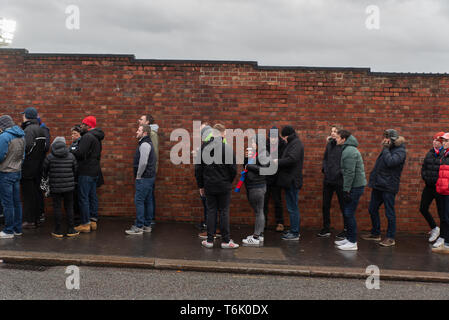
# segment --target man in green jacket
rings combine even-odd
[[[339,130],[336,137],[337,144],[342,146],[341,166],[343,177],[343,188],[345,204],[344,207],[344,214],[345,224],[347,227],[346,239],[339,241],[334,241],[340,250],[358,250],[357,245],[357,240],[356,236],[357,228],[355,216],[356,211],[359,200],[363,193],[367,183],[365,175],[363,160],[361,155],[357,148],[358,144],[357,140],[348,130]]]

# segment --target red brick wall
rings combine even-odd
[[[100,214],[110,216],[134,216],[132,161],[135,145],[136,121],[141,114],[151,112],[160,128],[160,165],[156,184],[157,218],[161,220],[200,221],[203,211],[194,179],[192,165],[173,165],[169,160],[170,148],[177,142],[170,142],[170,132],[177,128],[185,128],[192,132],[192,120],[206,120],[213,123],[220,121],[230,128],[266,128],[291,124],[296,128],[305,146],[304,186],[300,193],[301,226],[318,228],[321,224],[321,195],[322,185],[321,162],[330,124],[339,123],[351,131],[358,140],[368,176],[379,152],[383,129],[396,128],[407,139],[407,158],[396,203],[398,231],[425,232],[428,227],[418,211],[420,195],[423,185],[420,176],[421,161],[431,145],[431,136],[438,131],[447,131],[448,116],[449,76],[445,74],[395,74],[373,73],[368,69],[347,68],[261,67],[254,62],[171,61],[139,60],[127,55],[84,55],[30,54],[25,50],[1,49],[0,54],[0,114],[10,114],[18,122],[22,121],[20,113],[26,106],[35,106],[50,129],[52,136],[63,135],[70,141],[70,127],[80,122],[86,115],[95,115],[99,126],[105,131],[102,165],[106,182],[100,192]],[[253,215],[243,189],[241,194],[232,194],[231,223],[240,224],[253,223]],[[371,191],[367,187],[356,214],[360,229],[369,229],[370,221],[367,209]],[[333,225],[340,230],[342,222],[335,198],[332,211]],[[387,223],[381,210],[383,230]],[[269,222],[274,224],[273,213]],[[431,208],[436,216],[434,203]],[[284,209],[287,222],[289,216]]]

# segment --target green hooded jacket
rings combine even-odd
[[[361,155],[357,148],[358,142],[356,138],[351,135],[346,140],[342,147],[341,166],[343,177],[343,192],[349,192],[353,188],[359,187],[366,186],[367,182],[365,175],[363,160]]]

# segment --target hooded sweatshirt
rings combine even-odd
[[[50,190],[52,194],[58,193],[64,193],[73,191],[75,188],[75,177],[77,169],[77,162],[74,156],[66,145],[65,140],[56,138],[51,147],[50,153],[43,162],[43,178],[49,178]]]
[[[341,160],[341,169],[343,176],[343,192],[349,192],[353,188],[359,187],[366,186],[367,183],[365,175],[363,160],[361,155],[358,149],[357,150],[358,142],[354,136],[350,135],[345,142],[342,147]]]
[[[151,139],[155,154],[156,158],[156,168],[155,166],[156,174],[158,169],[159,151],[159,145],[158,132],[159,126],[156,124],[151,124],[150,127],[151,128],[150,139]]]
[[[0,134],[0,172],[20,172],[21,170],[25,154],[25,132],[16,125],[8,128]]]

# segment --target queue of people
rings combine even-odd
[[[72,142],[69,147],[64,137],[56,137],[51,144],[49,130],[39,117],[36,109],[31,107],[24,110],[22,127],[17,126],[11,117],[6,115],[0,117],[0,201],[5,215],[5,228],[0,233],[0,238],[11,238],[22,235],[22,228],[38,228],[43,216],[43,189],[53,197],[54,227],[52,234],[55,238],[72,237],[98,229],[98,204],[97,189],[104,181],[100,165],[104,133],[97,125],[95,117],[89,115],[71,129]],[[381,142],[382,148],[367,181],[362,156],[358,149],[358,141],[351,133],[334,124],[326,143],[322,166],[323,178],[322,228],[316,236],[331,237],[330,212],[333,194],[337,195],[344,228],[336,236],[335,244],[339,250],[351,251],[358,250],[356,212],[359,201],[367,186],[372,189],[368,210],[372,226],[371,231],[360,238],[377,242],[383,247],[395,246],[396,226],[395,202],[406,157],[405,139],[394,129],[385,129]],[[283,232],[281,240],[297,242],[300,238],[300,211],[298,205],[299,193],[303,185],[304,146],[293,126],[284,126],[277,137],[252,137],[245,153],[243,169],[235,193],[245,184],[247,198],[255,217],[254,232],[241,241],[244,246],[264,246],[264,232],[267,226],[269,201],[273,197],[275,210],[276,231]],[[221,238],[221,249],[236,249],[240,245],[232,240],[230,232],[230,206],[234,179],[238,175],[236,158],[232,147],[226,143],[226,127],[219,123],[211,127],[207,122],[200,127],[201,148],[192,152],[196,158],[195,176],[204,210],[204,220],[200,223],[203,230],[199,235],[205,248],[214,248],[214,239]],[[431,229],[429,240],[433,245],[433,252],[449,253],[449,133],[440,132],[434,135],[432,148],[426,155],[420,172],[425,184],[421,200],[420,211]],[[151,232],[155,217],[155,199],[154,194],[159,158],[158,127],[151,115],[143,115],[138,119],[137,146],[134,159],[136,221],[125,233],[135,235]],[[388,226],[385,237],[381,236],[379,209],[384,204]],[[439,228],[429,212],[429,206],[435,198],[440,222]],[[282,192],[289,215],[290,230],[284,230]],[[275,172],[267,175],[262,172],[271,162],[277,166]],[[67,216],[67,228],[62,227],[62,209],[63,205]],[[205,152],[218,161],[203,161]]]

